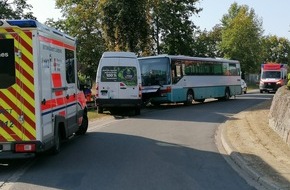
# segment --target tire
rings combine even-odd
[[[59,153],[61,149],[61,137],[60,130],[58,127],[55,133],[54,140],[54,144],[52,148],[52,154],[55,155]]]
[[[224,100],[229,100],[230,98],[230,90],[227,88],[226,87],[225,93]]]
[[[78,131],[75,133],[78,135],[83,135],[87,132],[88,126],[88,119],[87,115],[84,115],[83,118],[81,126],[80,126]]]
[[[104,110],[103,111],[103,107],[99,106],[97,106],[97,112],[101,114],[102,114]]]
[[[226,88],[225,91],[225,93],[223,97],[218,98],[219,101],[226,101],[230,99],[230,92],[229,88]]]
[[[140,107],[136,107],[134,111],[135,111],[135,115],[140,115],[141,114],[141,110]]]
[[[186,102],[184,104],[188,106],[193,104],[192,103],[192,102],[194,98],[193,96],[193,92],[190,90],[188,90],[186,97]]]

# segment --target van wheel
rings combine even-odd
[[[102,114],[104,110],[103,107],[99,106],[97,106],[97,112]]]
[[[59,153],[61,148],[60,149],[61,145],[61,137],[60,130],[59,127],[56,131],[54,138],[54,145],[52,149],[52,154],[55,155]]]
[[[136,107],[138,108],[135,108],[135,115],[140,115],[141,114],[141,110],[140,107]]]
[[[188,90],[185,103],[184,104],[188,106],[188,105],[192,105],[193,97],[193,92],[190,90]]]
[[[80,126],[78,131],[75,133],[78,135],[83,135],[87,132],[88,126],[88,119],[87,115],[84,115],[83,118],[81,126]]]

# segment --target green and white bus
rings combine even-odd
[[[144,57],[138,58],[141,70],[142,84],[142,97],[144,102],[150,102],[155,105],[158,105],[164,103],[183,103],[187,105],[192,104],[193,100],[197,102],[203,102],[209,98],[214,98],[220,100],[227,100],[231,97],[242,93],[241,88],[241,70],[239,61],[216,58],[208,58],[184,56],[164,55]]]

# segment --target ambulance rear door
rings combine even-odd
[[[23,30],[15,25],[12,20],[11,23],[4,21],[4,24],[0,28],[0,103],[0,152],[11,149],[12,148],[9,142],[29,141],[36,140],[36,127],[35,106],[34,83],[33,51],[32,44],[32,32],[28,30]]]

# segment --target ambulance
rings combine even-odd
[[[37,153],[50,150],[54,153],[59,153],[61,142],[75,135],[82,135],[86,133],[88,126],[88,121],[86,101],[83,91],[81,91],[77,75],[76,50],[76,39],[73,38],[59,31],[44,25],[34,20],[0,20],[0,159],[19,158],[24,158],[33,156]]]
[[[260,93],[267,92],[276,92],[278,88],[286,84],[287,82],[287,72],[288,68],[287,64],[268,62],[270,63],[261,64],[261,70],[259,87]]]

